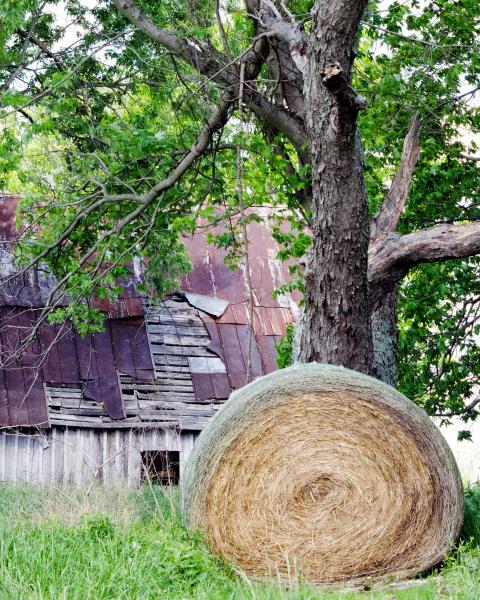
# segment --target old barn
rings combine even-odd
[[[141,280],[141,271],[136,270],[137,281],[128,282],[118,302],[95,303],[106,314],[103,332],[81,337],[68,323],[57,325],[37,322],[46,298],[55,282],[53,278],[37,269],[22,275],[16,274],[11,252],[15,234],[16,197],[3,195],[0,199],[1,272],[0,319],[1,367],[0,376],[0,481],[21,481],[44,484],[88,485],[95,480],[110,485],[138,486],[145,479],[178,482],[196,437],[233,390],[245,385],[246,381],[276,369],[276,345],[297,312],[297,307],[291,295],[272,299],[273,289],[288,281],[288,268],[277,259],[278,250],[265,224],[249,223],[250,259],[252,290],[247,286],[243,268],[232,270],[223,263],[224,253],[207,244],[205,234],[199,232],[186,241],[194,268],[182,281],[181,290],[154,304],[137,292],[135,283]]]

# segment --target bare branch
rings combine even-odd
[[[23,29],[19,29],[17,32],[19,36],[28,41],[29,40],[41,50],[44,54],[48,56],[59,66],[66,71],[68,69],[68,65],[59,57],[49,49],[47,45],[38,38],[36,36],[30,35],[25,31]]]
[[[473,45],[469,44],[438,44],[434,43],[424,40],[402,34],[402,33],[390,30],[366,21],[361,21],[362,25],[379,31],[388,35],[391,35],[412,43],[423,45],[432,48],[450,49],[453,48],[464,48],[471,49]]]
[[[225,55],[217,51],[213,53],[213,49],[209,49],[208,53],[201,49],[200,43],[194,40],[187,41],[179,37],[175,34],[159,27],[130,0],[112,0],[114,5],[119,9],[126,18],[148,37],[185,61],[201,73],[225,84],[231,83],[231,82],[222,68],[228,61]]]
[[[472,413],[477,405],[480,404],[480,397],[478,397],[468,405],[457,411],[453,411],[444,413],[435,413],[430,416],[436,417],[450,417],[463,415],[468,413]]]
[[[287,43],[293,60],[299,71],[304,74],[307,62],[306,56],[308,48],[309,40],[303,29],[303,23],[290,20],[290,22],[283,19],[281,14],[275,6],[270,0],[261,0],[260,7],[256,16],[264,29],[279,39]]]
[[[419,114],[417,112],[413,118],[408,132],[404,141],[402,154],[398,170],[392,183],[385,197],[382,205],[377,215],[373,220],[371,232],[371,239],[384,236],[391,232],[395,231],[402,211],[408,198],[409,191],[415,167],[418,160],[420,148],[419,146],[420,124]]]
[[[137,8],[131,0],[113,0],[114,5],[140,30],[151,39],[181,58],[201,74],[207,76],[209,80],[228,90],[236,90],[239,86],[239,62],[245,62],[245,71],[249,78],[255,78],[260,70],[261,62],[260,57],[262,50],[262,44],[267,34],[262,34],[253,40],[252,46],[245,51],[235,60],[229,61],[225,55],[211,47],[204,51],[199,42],[183,40],[173,33],[157,27],[150,18]],[[288,137],[302,156],[303,162],[308,162],[307,139],[302,122],[285,110],[281,110],[269,101],[246,81],[244,92],[244,104],[258,117],[267,124],[277,129]]]
[[[475,162],[480,162],[480,156],[475,156],[467,155],[463,153],[460,153],[459,156],[461,158],[468,161]]]
[[[214,111],[206,124],[202,130],[197,140],[192,146],[190,150],[168,177],[154,186],[144,197],[142,204],[148,205],[161,193],[173,186],[199,157],[204,154],[207,150],[213,134],[224,126],[228,119],[228,113],[234,99],[234,95],[230,92],[226,92],[222,98],[218,106]]]
[[[480,254],[480,221],[464,224],[443,224],[408,234],[404,235],[390,233],[387,237],[377,240],[370,244],[369,253],[369,269],[368,274],[371,306],[374,308],[385,293],[393,289],[395,283],[405,276],[410,269],[421,263],[428,262],[436,262],[459,258],[463,258]]]
[[[215,13],[217,25],[222,42],[224,53],[231,59],[232,57],[229,46],[227,37],[223,23],[221,18],[220,9],[220,5],[219,0],[215,0]]]
[[[104,233],[98,241],[94,249],[81,259],[80,264],[87,261],[102,241],[111,235],[119,234],[120,230],[135,219],[162,193],[174,186],[195,161],[207,151],[212,135],[226,124],[228,117],[228,112],[234,97],[232,93],[228,92],[223,97],[204,127],[201,131],[197,140],[192,146],[190,150],[179,162],[173,171],[164,179],[152,187],[148,193],[143,196],[134,194],[124,194],[108,195],[104,186],[98,181],[104,195],[89,206],[78,211],[74,218],[61,234],[23,269],[22,273],[27,271],[34,266],[41,263],[53,249],[60,246],[85,218],[106,203],[125,201],[133,201],[140,203],[138,207],[118,222],[114,228]],[[63,281],[59,284],[58,289],[67,281]],[[53,291],[58,292],[57,288]]]

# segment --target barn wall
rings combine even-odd
[[[0,482],[26,482],[45,485],[62,485],[87,486],[96,480],[110,486],[121,486],[136,487],[140,484],[141,466],[141,451],[160,450],[176,451],[180,452],[180,478],[197,434],[192,432],[177,433],[173,431],[156,429],[144,430],[97,430],[85,428],[55,427],[43,435],[29,435],[20,433],[0,432]]]

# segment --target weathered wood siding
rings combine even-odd
[[[65,427],[54,427],[43,435],[30,435],[19,433],[0,432],[0,482],[26,482],[45,485],[64,485],[87,486],[96,480],[106,485],[136,487],[140,484],[142,466],[141,461],[141,452],[151,450],[178,451],[180,458],[180,478],[197,434],[193,432],[178,433],[174,431],[157,429],[135,430],[97,430],[85,428]]]

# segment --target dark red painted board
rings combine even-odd
[[[261,356],[262,356],[262,361],[264,366],[265,374],[272,372],[278,369],[277,360],[277,352],[275,346],[276,342],[274,336],[270,335],[266,336],[262,335],[257,336],[257,341]]]
[[[246,365],[244,361],[237,333],[237,326],[232,324],[219,324],[218,327],[219,333],[224,351],[225,361],[228,374],[246,373]]]
[[[249,366],[249,372],[251,376],[255,377],[263,375],[264,373],[261,357],[256,341],[256,337],[253,332],[251,327],[248,325],[236,325],[236,328],[239,342],[239,346],[242,353],[244,362],[247,367]]]
[[[218,399],[226,399],[229,397],[232,390],[228,376],[226,373],[211,373],[210,377],[213,388],[214,393],[213,398]]]
[[[215,399],[215,394],[212,383],[210,374],[206,373],[192,373],[192,382],[194,390],[195,398],[198,400]]]

